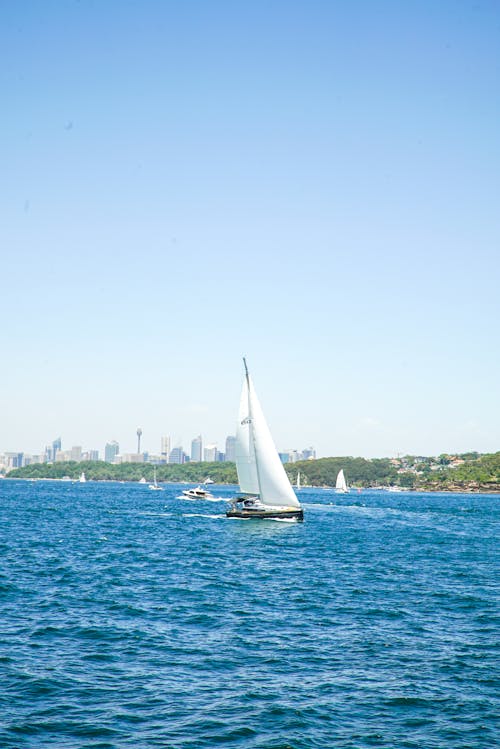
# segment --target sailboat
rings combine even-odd
[[[154,466],[154,477],[153,484],[150,484],[149,487],[150,490],[162,491],[163,489],[159,486],[157,482],[156,471],[156,466]]]
[[[264,416],[248,371],[246,360],[244,358],[245,375],[240,403],[236,440],[236,465],[239,483],[242,494],[231,501],[231,505],[225,515],[231,518],[282,518],[303,520],[303,510],[294,492],[280,459]]]
[[[301,489],[301,475],[299,470],[297,473],[296,485],[296,489],[299,490]]]
[[[86,477],[84,472],[82,472],[79,478],[79,482],[81,483],[85,483],[86,481]]]
[[[347,484],[344,474],[343,469],[338,472],[335,489],[337,493],[348,493],[349,490]]]

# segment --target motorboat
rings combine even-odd
[[[182,491],[182,495],[191,499],[212,499],[213,495],[208,491],[203,489],[200,485],[195,488],[188,489]]]

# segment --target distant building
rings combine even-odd
[[[62,450],[61,449],[61,437],[58,437],[57,439],[53,441],[52,446],[52,460],[56,460],[58,451]]]
[[[71,448],[70,459],[72,461],[80,462],[82,459],[82,447],[80,446],[74,446]],[[57,461],[57,456],[55,458]]]
[[[191,445],[191,462],[201,462],[202,458],[202,439],[201,435],[197,435],[199,436],[192,440]]]
[[[121,463],[144,463],[144,454],[140,453],[130,453],[121,455]]]
[[[236,440],[236,436],[227,436],[225,446],[225,461],[234,462],[235,460]]]
[[[163,436],[161,439],[161,456],[165,463],[169,463],[169,458],[171,450],[171,438],[168,436]]]
[[[4,457],[4,464],[7,469],[19,468],[24,465],[24,453],[20,452],[6,452],[3,457]]]
[[[185,461],[185,455],[182,446],[173,448],[170,452],[169,457],[169,463],[174,464],[183,464]]]
[[[216,462],[218,458],[218,449],[216,444],[210,444],[212,445],[207,445],[204,449],[203,453],[205,462]]]
[[[61,449],[61,439],[60,437],[53,441],[51,445],[46,446],[45,451],[44,458],[44,462],[52,462],[56,461],[58,453],[60,453]]]
[[[113,462],[115,458],[120,452],[119,448],[119,444],[117,441],[113,441],[105,444],[105,461],[111,463]]]
[[[89,450],[88,453],[88,459],[91,461],[98,461],[99,459],[99,451],[97,450]]]
[[[41,463],[43,462],[43,456],[35,454],[31,455],[26,455],[25,453],[24,458],[24,465],[28,465],[32,464]]]
[[[296,450],[290,450],[288,454],[288,462],[290,463],[294,463],[302,459],[302,453],[300,453]]]
[[[309,447],[301,451],[295,450],[295,449],[280,453],[279,454],[282,463],[294,463],[298,461],[305,460],[312,460],[316,458],[316,453],[313,447]]]
[[[145,458],[145,462],[149,462],[147,463],[158,465],[166,463],[164,459],[161,455],[157,454],[147,453],[147,461]]]

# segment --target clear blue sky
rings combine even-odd
[[[314,445],[320,455],[386,455],[500,449],[499,347],[500,215],[499,115],[500,5],[496,0],[399,2],[386,0],[240,2],[45,1],[5,2],[0,5],[0,223],[2,340],[0,450],[36,451],[61,434],[64,449],[74,444],[101,449],[107,440],[118,439],[124,451],[135,449],[135,427],[142,426],[144,448],[157,452],[162,433],[187,446],[196,434],[220,443],[234,428],[245,353],[277,445],[283,449]]]

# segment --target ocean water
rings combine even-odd
[[[226,520],[224,502],[178,500],[179,486],[167,485],[162,493],[134,484],[4,481],[0,484],[0,747],[5,748],[202,749],[206,747],[277,749],[349,748],[488,749],[498,746],[498,532],[499,496],[368,492],[337,496],[331,491],[306,489],[299,493],[305,509],[305,523]],[[217,496],[230,497],[235,488],[213,487]]]

